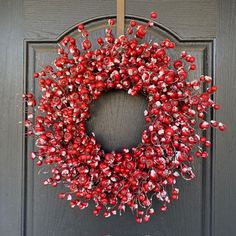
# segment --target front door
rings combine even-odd
[[[228,49],[236,35],[235,24],[235,17],[236,7],[233,1],[224,2],[206,1],[184,1],[127,0],[125,8],[126,25],[132,17],[141,22],[145,22],[152,10],[158,11],[157,24],[148,32],[147,39],[159,42],[168,37],[176,43],[178,52],[185,50],[196,57],[197,70],[192,73],[190,80],[204,74],[211,75],[219,86],[219,90],[216,99],[223,106],[216,119],[224,121],[229,127],[227,134],[211,133],[209,137],[214,145],[209,152],[210,156],[207,160],[196,160],[193,165],[197,178],[190,182],[180,180],[177,184],[181,191],[179,200],[170,205],[165,213],[159,212],[160,204],[157,200],[154,204],[156,213],[148,223],[137,224],[131,211],[127,210],[122,216],[118,215],[107,219],[93,216],[92,207],[82,210],[70,208],[69,203],[57,198],[57,194],[63,190],[60,186],[54,189],[42,185],[46,169],[37,167],[28,157],[34,148],[32,139],[25,139],[21,123],[23,110],[20,95],[23,91],[33,91],[37,94],[37,87],[33,78],[33,72],[52,62],[56,55],[55,49],[58,42],[67,34],[77,36],[77,23],[84,22],[90,32],[93,40],[104,33],[105,25],[108,18],[116,15],[116,1],[93,0],[85,1],[68,0],[26,1],[10,0],[1,3],[1,16],[6,24],[1,24],[1,78],[1,153],[0,180],[4,187],[0,188],[1,204],[1,216],[0,229],[1,235],[6,236],[24,235],[31,236],[67,236],[71,235],[92,236],[141,236],[214,235],[224,236],[233,235],[236,229],[232,222],[235,197],[235,190],[229,186],[235,184],[230,178],[232,167],[236,163],[233,159],[235,137],[231,135],[234,128],[229,125],[234,119],[235,113],[233,109],[229,111],[235,101],[233,74],[236,53],[235,48]],[[93,104],[92,113],[92,118],[88,123],[88,129],[95,132],[98,140],[103,146],[105,150],[119,150],[123,147],[130,147],[137,144],[141,141],[141,133],[145,126],[143,115],[147,103],[144,96],[133,97],[123,92],[110,92]],[[212,119],[216,115],[211,113]],[[232,206],[227,205],[231,201]]]

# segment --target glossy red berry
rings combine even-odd
[[[152,19],[156,19],[157,17],[157,12],[154,11],[150,13],[150,16]]]
[[[138,24],[137,23],[135,20],[131,20],[130,22],[130,26],[133,27],[134,27]]]
[[[115,24],[115,19],[109,19],[108,22],[109,25],[112,26]]]
[[[83,24],[79,24],[78,26],[78,30],[81,31],[85,30],[84,29],[84,25]]]

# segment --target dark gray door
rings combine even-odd
[[[191,182],[178,181],[178,185],[181,190],[181,194],[179,200],[170,206],[167,212],[163,214],[158,211],[160,205],[157,201],[154,205],[157,213],[149,222],[138,226],[130,210],[123,215],[105,219],[101,217],[94,217],[91,208],[82,211],[70,208],[68,202],[60,200],[55,196],[61,191],[60,187],[53,189],[42,185],[43,175],[39,174],[44,169],[39,170],[28,157],[34,147],[32,141],[24,138],[21,121],[23,116],[21,96],[24,89],[37,91],[32,76],[34,70],[39,70],[42,66],[51,62],[55,56],[55,48],[58,41],[66,34],[77,35],[76,26],[79,22],[85,21],[93,38],[103,34],[107,15],[115,15],[116,9],[116,1],[112,0],[66,0],[40,0],[9,0],[0,2],[0,46],[1,50],[0,69],[1,96],[0,135],[0,157],[0,235],[5,236],[25,235],[30,236],[64,236],[75,235],[102,236],[106,235],[117,236],[140,236],[149,235],[154,236],[211,235],[222,236],[235,235],[236,229],[234,222],[236,215],[236,190],[234,170],[236,163],[234,156],[236,149],[235,124],[235,111],[234,106],[236,102],[235,87],[236,89],[235,76],[236,51],[234,43],[236,36],[236,6],[235,1],[211,0],[204,1],[198,0],[192,1],[184,0],[180,1],[168,0],[126,0],[126,21],[134,14],[138,21],[144,22],[150,11],[155,10],[159,11],[158,24],[148,33],[148,38],[158,41],[164,38],[170,38],[176,42],[178,50],[186,50],[195,56],[198,69],[192,77],[204,74],[212,75],[220,89],[216,96],[216,101],[222,105],[222,109],[217,115],[217,119],[222,120],[227,124],[228,130],[225,134],[211,133],[210,137],[214,144],[210,152],[210,158],[204,161],[198,160],[195,164],[195,171],[197,178]],[[122,92],[113,92],[103,96],[93,107],[93,118],[88,124],[89,129],[95,131],[98,139],[106,150],[119,149],[125,145],[129,147],[140,142],[140,135],[144,125],[143,114],[146,104],[144,97],[132,97]]]

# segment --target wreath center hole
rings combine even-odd
[[[91,108],[90,113],[91,117],[87,122],[88,133],[95,132],[97,142],[102,145],[103,150],[107,152],[114,151],[120,151],[124,148],[130,148],[138,145],[141,141],[141,137],[142,133],[145,128],[146,124],[144,118],[144,111],[147,107],[147,101],[144,95],[133,96],[129,95],[126,91],[110,91],[105,93],[96,101],[91,104]]]

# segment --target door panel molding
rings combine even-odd
[[[193,230],[191,235],[212,235],[212,223],[214,199],[213,197],[214,175],[214,165],[215,145],[212,145],[209,155],[209,159],[204,161],[196,160],[197,180],[190,183],[190,187],[180,181],[180,184],[183,185],[181,189],[186,200],[188,200],[188,196],[193,190],[199,191],[195,194],[201,199],[196,199],[200,203],[192,203],[200,209],[192,209],[192,212],[186,212],[191,206],[192,202],[187,202],[187,206],[183,203],[184,199],[180,198],[177,208],[177,203],[170,207],[169,211],[173,213],[172,208],[180,209],[186,207],[183,211],[186,216],[193,214],[198,210],[197,221],[195,228],[191,230],[191,225],[183,232],[188,233]],[[185,49],[197,55],[197,65],[201,68],[197,71],[212,76],[214,84],[215,66],[215,38],[182,38],[177,33],[163,25],[155,22],[153,27],[147,37],[151,40],[157,39],[157,41],[167,37],[175,41],[179,50]],[[39,203],[40,199],[37,198],[39,192],[35,193],[34,185],[39,184],[40,179],[37,175],[37,170],[34,163],[28,157],[33,148],[33,141],[23,135],[23,166],[22,171],[23,175],[22,190],[22,235],[34,235],[34,228],[37,222],[42,219],[36,218],[34,210],[38,206],[34,206],[35,202]],[[40,40],[30,39],[25,39],[24,44],[24,92],[29,92],[32,87],[35,93],[37,87],[32,75],[35,69],[37,71],[38,62],[42,61],[43,64],[47,64],[46,60],[53,58],[57,54],[53,51],[60,40],[66,35],[77,35],[77,23],[63,32],[56,39],[44,39]],[[91,32],[91,36],[103,33],[107,19],[111,18],[115,18],[115,15],[108,15],[106,16],[96,17],[80,23],[84,23]],[[57,202],[55,191],[50,188],[48,196],[44,196],[47,192],[46,188],[37,186],[39,188],[37,191],[41,190],[40,195],[43,199],[49,199],[48,203],[50,202],[50,194],[55,201],[51,203],[56,207],[60,205],[61,208],[70,208],[68,203]],[[134,19],[140,22],[145,23],[149,21],[148,19],[128,14],[125,18],[126,26],[129,19]],[[164,233],[170,235],[172,229],[167,229],[160,227],[160,236]],[[214,135],[212,129],[209,133],[208,137],[212,142]],[[85,212],[81,212],[83,217],[87,214],[91,217],[90,208]],[[215,115],[212,110],[207,119],[214,119]],[[133,223],[137,224],[134,221],[130,222],[131,232],[134,227]],[[104,226],[109,221],[99,219]],[[150,222],[142,227],[148,233],[147,228]],[[152,218],[151,224],[161,219]],[[122,235],[132,235],[132,233],[127,232]],[[174,212],[174,216],[178,217],[177,212]],[[93,222],[98,223],[90,218],[87,218]],[[191,192],[186,193],[188,187]],[[114,218],[117,221],[122,218]],[[25,112],[23,112],[23,119],[25,116]],[[43,214],[47,213],[45,208]],[[24,111],[28,108],[25,106]],[[78,216],[79,220],[83,219]],[[26,132],[24,128],[23,134]],[[163,216],[162,221],[166,217]],[[116,222],[117,226],[120,223]],[[152,235],[152,230],[149,234]],[[74,209],[73,211],[78,211]]]

